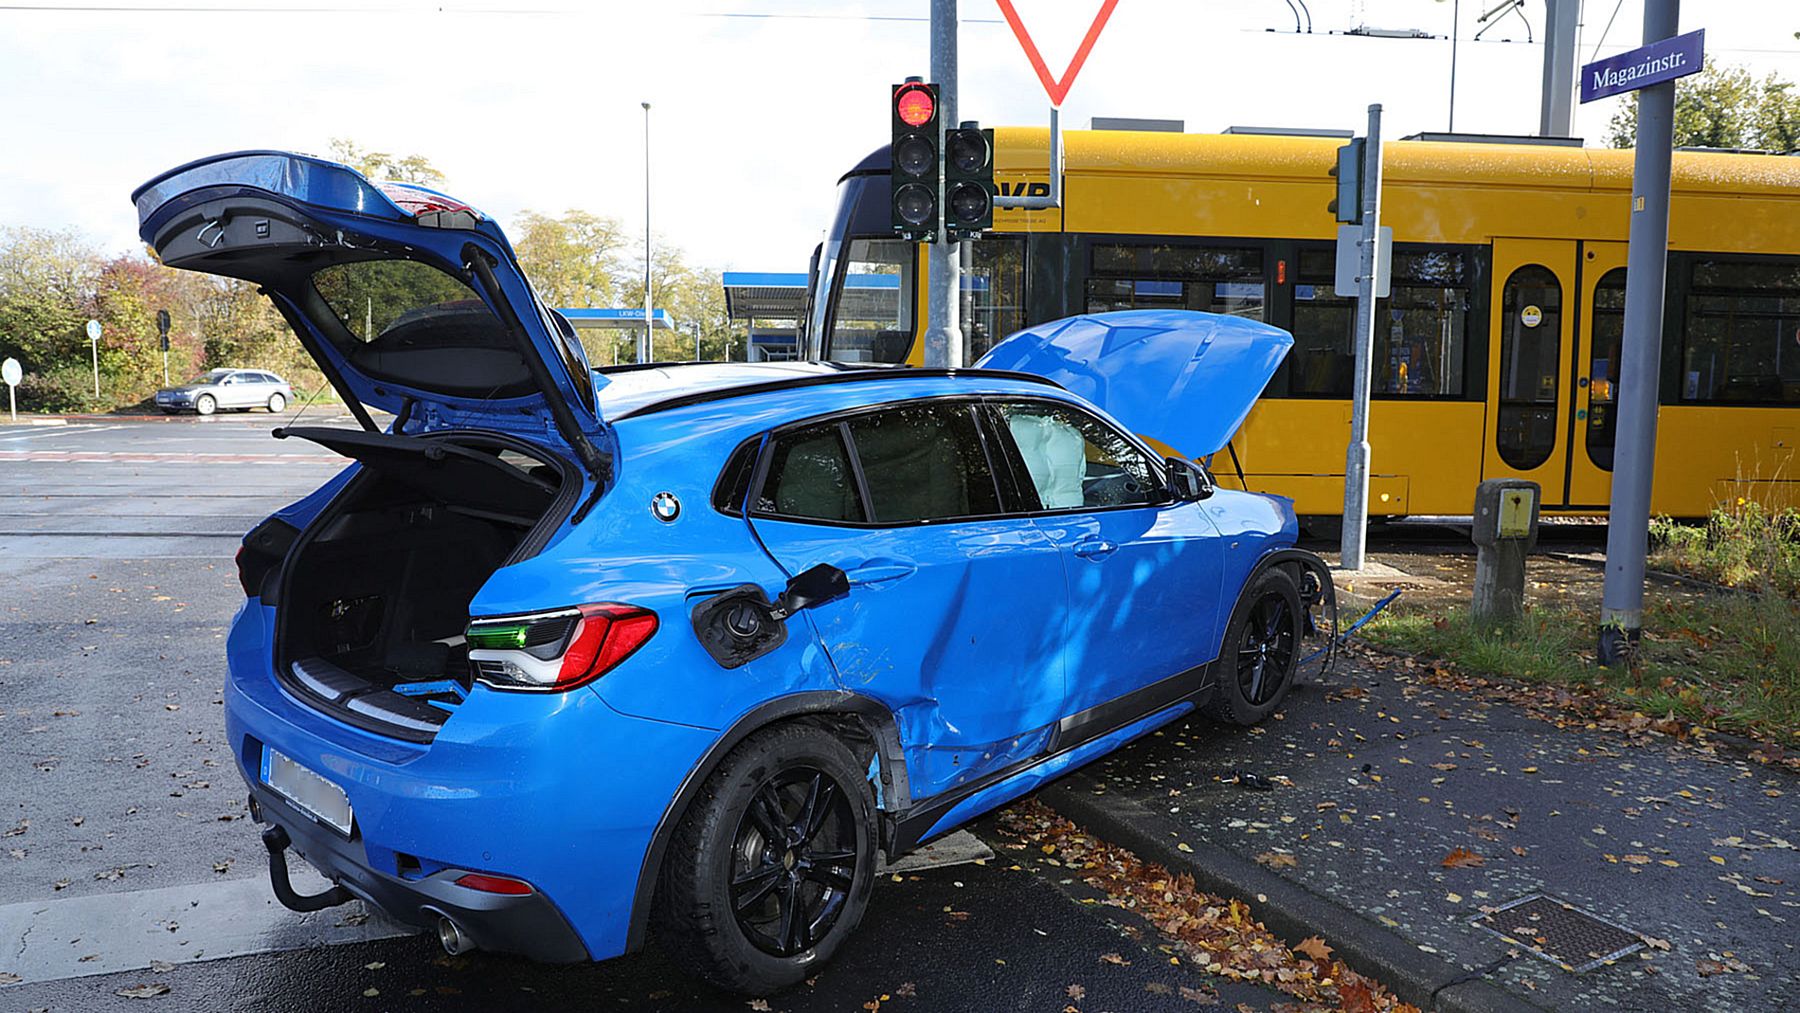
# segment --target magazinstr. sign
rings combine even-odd
[[[1580,101],[1584,103],[1676,79],[1703,70],[1704,28],[1690,33],[1666,39],[1611,57],[1588,64],[1582,68]]]

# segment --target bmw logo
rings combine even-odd
[[[657,494],[652,499],[651,508],[653,515],[662,522],[673,522],[679,515],[681,508],[678,498],[672,492],[664,491]]]

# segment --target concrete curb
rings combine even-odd
[[[1381,981],[1403,1000],[1425,1009],[1456,1013],[1543,1013],[1543,1009],[1457,966],[1423,952],[1396,933],[1330,899],[1322,897],[1236,853],[1199,840],[1186,840],[1191,852],[1180,851],[1175,844],[1188,831],[1179,824],[1124,797],[1103,792],[1085,773],[1075,773],[1039,795],[1044,802],[1097,836],[1177,872],[1188,872],[1202,890],[1252,902],[1256,916],[1274,933],[1292,945],[1311,935],[1320,935],[1334,947],[1334,956],[1358,972]]]

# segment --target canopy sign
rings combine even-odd
[[[1704,28],[1690,33],[1658,41],[1584,66],[1581,77],[1581,103],[1587,102],[1669,81],[1702,71],[1704,63]]]

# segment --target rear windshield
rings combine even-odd
[[[342,329],[333,337],[357,368],[367,374],[420,388],[478,396],[518,396],[531,391],[530,374],[504,324],[468,285],[435,267],[415,261],[385,259],[334,264],[312,274],[313,285]]]
[[[352,336],[363,342],[375,341],[398,329],[418,328],[420,324],[490,332],[497,341],[507,340],[499,322],[470,287],[437,269],[414,261],[382,260],[340,264],[317,271],[313,276],[314,285]]]

